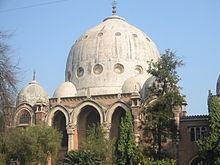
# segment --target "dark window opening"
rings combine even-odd
[[[53,120],[53,128],[57,129],[61,134],[62,135],[61,146],[63,147],[67,147],[68,145],[68,137],[66,127],[66,120],[65,116],[62,112],[59,111],[55,112],[55,114]]]
[[[31,120],[31,116],[29,112],[27,111],[23,111],[21,115],[19,120],[19,124],[30,124]]]

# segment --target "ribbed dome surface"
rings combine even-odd
[[[67,60],[65,78],[75,84],[77,89],[77,95],[86,95],[87,88],[89,88],[92,95],[105,94],[112,94],[121,92],[124,81],[133,76],[140,74],[147,79],[149,76],[146,71],[148,67],[148,61],[152,60],[157,61],[159,57],[159,53],[153,41],[144,33],[140,30],[126,22],[123,18],[116,16],[112,16],[107,18],[100,24],[84,33],[76,42],[71,49]]]
[[[48,95],[41,85],[38,82],[34,80],[32,81],[25,87],[19,92],[17,99],[17,105],[19,105],[23,103],[27,103],[31,105],[32,106],[36,104],[38,102],[39,102],[43,103],[48,104],[49,100]]]
[[[55,91],[53,96],[54,98],[69,97],[74,97],[76,94],[77,93],[76,88],[73,83],[69,82],[65,82],[61,84]]]
[[[127,79],[124,83],[122,87],[122,93],[131,93],[137,91],[139,92],[141,90],[141,86],[137,79],[134,77],[130,77],[132,78]]]

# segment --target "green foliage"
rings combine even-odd
[[[64,163],[69,165],[70,164],[89,164],[87,165],[101,164],[105,165],[108,164],[112,164],[113,162],[114,144],[114,140],[108,140],[105,138],[105,134],[102,128],[98,125],[94,125],[88,129],[86,139],[84,143],[82,145],[79,151],[71,151],[66,154],[65,158]]]
[[[176,161],[171,159],[172,160],[163,160],[165,159],[161,160],[153,161],[149,159],[147,161],[146,159],[143,165],[176,165]]]
[[[102,160],[100,159],[99,155],[98,155],[95,153],[88,150],[80,150],[78,151],[72,151],[68,152],[65,156],[64,163],[64,165],[101,165]]]
[[[177,68],[183,65],[183,62],[176,57],[174,53],[169,50],[167,50],[165,54],[162,55],[158,62],[150,62],[148,72],[150,74],[154,77],[155,81],[149,88],[148,97],[144,108],[143,113],[145,117],[145,129],[147,133],[147,141],[146,154],[151,157],[157,160],[163,159],[168,157],[168,153],[163,147],[163,143],[166,143],[168,139],[176,139],[176,128],[173,111],[181,106],[184,99],[180,92],[180,88],[177,83],[181,80],[177,72]]]
[[[5,165],[6,163],[7,158],[6,154],[1,154],[0,152],[0,165]]]
[[[103,164],[107,164],[103,162],[109,162],[107,163],[111,164],[113,160],[114,148],[114,140],[107,139],[105,136],[105,134],[101,126],[97,125],[94,125],[88,129],[87,134],[86,141],[83,143],[82,148],[83,150],[90,151],[96,155],[99,156],[102,161]]]
[[[205,164],[210,165],[215,165],[213,164],[219,165],[220,163],[220,122],[220,102],[219,98],[215,97],[211,97],[209,103],[209,115],[210,131],[208,136],[198,141],[197,144],[198,144],[201,157],[205,157],[206,159],[204,160]]]
[[[59,149],[61,136],[60,135],[56,130],[51,127],[47,126],[33,126],[35,127],[20,128],[16,128],[12,129],[6,134],[4,139],[5,141],[5,153],[7,154],[8,158],[13,158],[18,159],[21,163],[21,165],[23,164],[27,164],[31,162],[34,162],[45,163],[49,153],[54,159],[57,154]]]
[[[119,135],[118,139],[116,143],[116,164],[121,165],[130,165],[137,164],[136,155],[137,147],[136,149],[135,142],[133,128],[131,112],[129,111],[127,111],[125,116],[121,118],[121,120],[119,130]]]

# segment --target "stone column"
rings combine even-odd
[[[75,149],[74,138],[75,133],[74,135],[76,128],[76,126],[70,123],[71,124],[68,124],[67,128],[66,126],[68,137],[68,151],[74,150]]]
[[[132,108],[133,122],[134,131],[135,141],[136,145],[138,145],[140,139],[140,135],[139,131],[140,121],[139,117],[140,115],[140,111],[139,107],[135,106],[137,107],[132,106],[134,107],[130,107]]]
[[[102,124],[103,131],[105,135],[106,140],[107,139],[110,139],[110,135],[111,123],[105,122]]]
[[[140,140],[140,131],[139,133],[140,129],[139,131],[140,121],[140,108],[141,104],[140,99],[140,94],[138,92],[134,92],[133,94],[132,92],[131,100],[132,104],[131,108],[133,117],[133,121],[134,131],[135,141],[136,145],[138,145]]]
[[[174,142],[176,146],[175,151],[175,158],[177,161],[177,165],[179,165],[179,151],[180,139],[179,135],[180,137],[179,132],[180,134],[179,130],[180,132],[179,128],[180,124],[180,116],[182,111],[180,106],[176,106],[176,108],[175,106],[173,110],[175,122],[177,129],[175,142]]]
[[[181,111],[181,107],[179,106],[175,106],[177,107],[174,107],[173,111],[174,115],[175,123],[177,127],[178,131],[179,130],[180,116]]]

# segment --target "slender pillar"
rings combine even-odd
[[[177,165],[179,165],[179,146],[180,140],[179,135],[180,137],[179,132],[180,119],[181,107],[177,106],[176,108],[175,106],[173,110],[175,122],[177,128],[175,129],[177,129],[175,142],[176,147],[175,150],[176,150],[175,157],[177,161]]]
[[[74,137],[75,133],[74,135],[76,128],[76,126],[70,123],[71,124],[68,124],[67,128],[66,126],[68,137],[68,151],[74,150],[75,148],[74,141]]]
[[[133,122],[134,131],[135,141],[136,145],[138,145],[140,138],[139,130],[140,122],[139,116],[140,114],[139,115],[140,110],[139,107],[132,107]]]
[[[140,134],[139,130],[140,122],[140,104],[141,106],[140,99],[140,94],[138,92],[134,92],[133,94],[132,92],[131,100],[132,104],[131,109],[132,109],[133,121],[134,131],[135,141],[136,145],[138,145],[140,140]]]
[[[104,122],[102,125],[102,128],[106,139],[109,139],[110,137],[110,135],[111,123]]]

